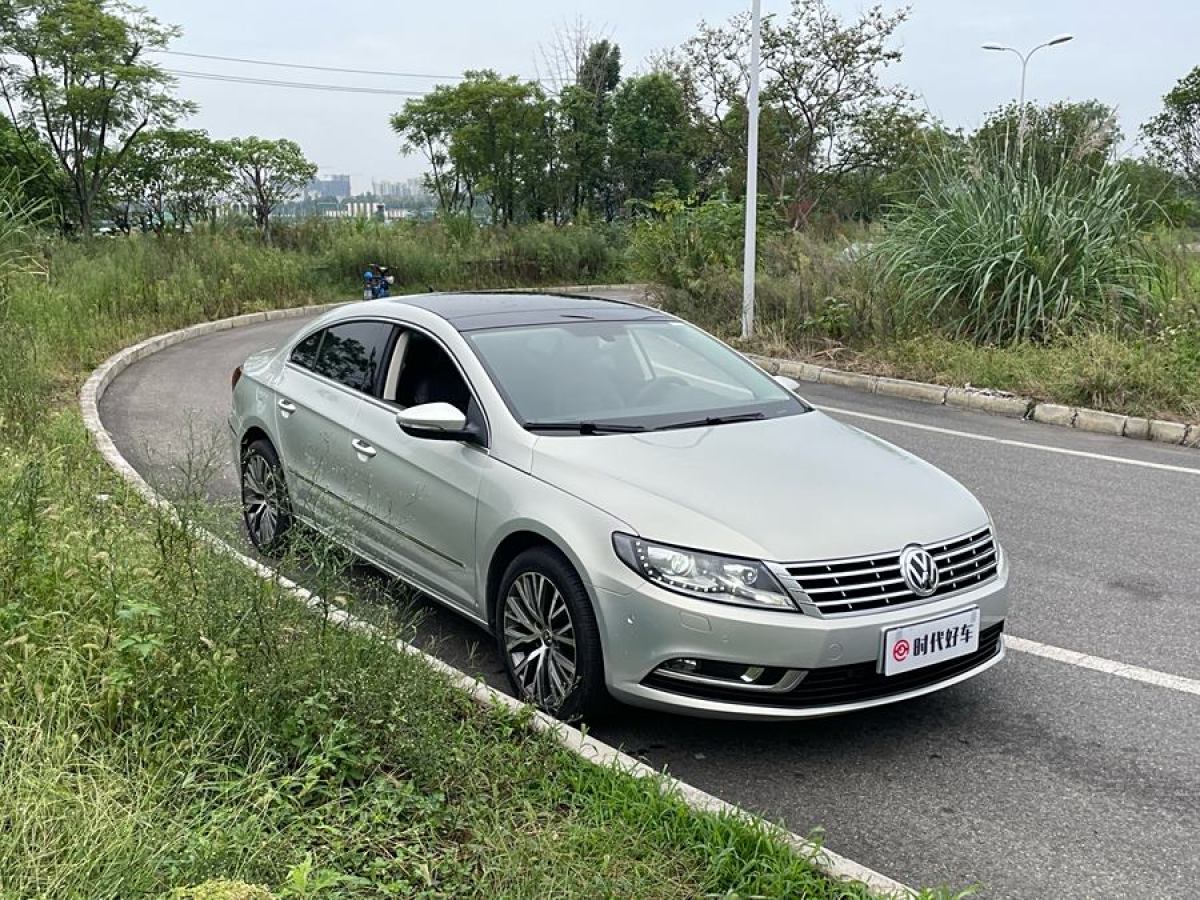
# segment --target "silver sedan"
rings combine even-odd
[[[614,697],[627,703],[713,717],[785,719],[827,715],[910,698],[953,685],[988,669],[1002,658],[1009,569],[989,516],[970,493],[950,477],[906,452],[824,415],[795,395],[796,383],[771,377],[710,335],[657,309],[561,294],[438,294],[363,302],[338,308],[306,326],[283,346],[254,355],[235,372],[231,426],[248,537],[263,553],[281,552],[296,522],[315,529],[492,632],[517,695],[562,718],[584,717]]]

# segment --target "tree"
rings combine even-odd
[[[769,14],[762,21],[762,126],[759,178],[767,193],[786,209],[791,226],[802,226],[812,208],[821,206],[851,174],[886,164],[886,148],[871,140],[899,117],[915,117],[907,91],[882,83],[882,71],[901,57],[889,44],[896,29],[908,16],[907,8],[888,14],[876,5],[845,24],[820,0],[793,0],[785,19]],[[735,169],[744,152],[750,30],[749,16],[741,12],[721,27],[701,23],[699,32],[663,63],[683,78],[703,136],[700,167],[708,182],[724,182],[725,189],[736,189]]]
[[[1177,83],[1163,99],[1163,110],[1143,126],[1143,132],[1149,141],[1153,155],[1157,162],[1183,179],[1194,196],[1200,197],[1200,65]]]
[[[118,216],[127,231],[135,216],[144,227],[160,233],[169,228],[185,229],[199,220],[208,218],[214,210],[217,196],[229,188],[232,180],[231,162],[221,145],[211,141],[205,131],[161,129],[142,133],[133,143],[124,161],[114,175],[111,193],[118,208]]]
[[[218,143],[218,147],[229,163],[233,176],[232,193],[249,206],[256,225],[266,239],[270,241],[270,217],[278,205],[293,197],[317,174],[318,166],[305,158],[298,144],[286,139],[272,140],[251,136]]]
[[[418,151],[423,155],[431,170],[424,175],[425,185],[437,199],[439,209],[443,215],[455,215],[474,206],[474,185],[469,175],[457,165],[450,152],[457,113],[448,93],[451,89],[440,86],[421,99],[407,101],[403,110],[391,116],[391,128],[401,139],[401,152],[407,155]]]
[[[609,150],[609,129],[612,107],[612,96],[620,80],[620,47],[606,40],[594,42],[582,57],[574,83],[563,88],[559,100],[559,115],[561,122],[560,148],[559,152],[562,174],[570,200],[570,214],[576,218],[584,208],[594,212],[603,212],[610,220],[614,212],[609,181],[606,177],[606,166]]]
[[[146,56],[151,51],[165,48],[179,29],[163,26],[143,10],[116,0],[0,0],[0,90],[13,123],[26,132],[38,132],[63,172],[82,234],[90,237],[97,201],[138,135],[149,126],[169,124],[193,107],[171,96],[172,79]]]
[[[657,72],[623,81],[615,95],[612,114],[612,168],[624,199],[649,200],[664,185],[671,185],[680,194],[689,194],[695,184],[690,151],[690,125],[681,87],[669,74]]]
[[[443,212],[472,211],[477,195],[487,200],[493,223],[509,224],[521,217],[544,218],[554,199],[546,196],[545,185],[555,162],[553,135],[554,106],[539,86],[513,77],[503,78],[489,70],[467,72],[463,81],[451,86],[440,85],[424,97],[406,102],[404,109],[392,117],[392,127],[401,137],[405,152],[421,151],[433,167],[429,180],[430,189],[437,195]]]
[[[1114,148],[1121,138],[1114,109],[1100,101],[1092,99],[1078,102],[1059,102],[1042,107],[1028,103],[1025,112],[1024,162],[1043,181],[1053,180],[1066,166],[1081,167],[1095,176],[1111,160]],[[989,113],[982,126],[971,136],[971,145],[981,151],[985,159],[1016,155],[1018,146],[1017,134],[1021,118],[1020,104],[1011,103]]]
[[[1180,176],[1150,160],[1126,158],[1118,161],[1116,165],[1120,177],[1128,187],[1130,199],[1138,222],[1145,226],[1162,225],[1181,227],[1200,227],[1200,196],[1190,193]]]
[[[14,177],[5,180],[5,193],[9,200],[25,200],[43,210],[48,217],[54,217],[61,225],[68,200],[63,172],[49,150],[36,133],[16,126],[6,118],[0,118],[0,172],[12,172]]]

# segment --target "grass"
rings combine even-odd
[[[0,454],[0,723],[0,896],[150,897],[217,878],[267,886],[281,896],[752,896],[861,897],[862,889],[831,883],[786,847],[746,823],[697,814],[632,777],[586,764],[506,712],[480,709],[432,674],[420,660],[396,654],[387,643],[334,626],[232,561],[215,553],[125,491],[92,453],[73,413],[52,417],[36,452],[8,446]],[[330,594],[337,589],[338,572],[325,570],[316,578]]]
[[[901,319],[940,326],[979,344],[1019,345],[1099,327],[1137,330],[1150,315],[1158,268],[1141,236],[1132,195],[1119,169],[1112,165],[1095,172],[1083,165],[1066,164],[1050,175],[1039,175],[1031,150],[1023,160],[1007,153],[985,153],[962,160],[956,155],[928,160],[916,198],[896,206],[872,252],[881,261],[883,278],[896,289]]]
[[[14,276],[0,304],[0,414],[11,428],[29,429],[51,398],[63,399],[76,388],[78,377],[115,350],[143,337],[193,323],[262,309],[360,297],[359,273],[369,261],[392,266],[397,278],[397,292],[608,280],[620,275],[620,236],[605,229],[554,229],[538,226],[522,230],[482,231],[472,226],[462,235],[439,225],[316,222],[277,228],[273,246],[264,246],[253,234],[222,228],[185,235],[115,237],[84,245],[48,239],[34,254],[47,277]]]
[[[866,897],[862,886],[832,883],[786,845],[744,820],[697,814],[645,781],[587,764],[507,710],[482,709],[451,688],[418,659],[395,653],[388,642],[341,628],[224,556],[131,494],[91,451],[72,401],[89,368],[124,344],[193,321],[353,293],[352,253],[339,243],[318,255],[310,234],[290,233],[271,249],[234,234],[202,234],[180,239],[120,239],[87,247],[52,243],[40,249],[47,277],[16,273],[0,316],[0,897],[172,897],[199,900],[257,900],[268,897],[626,896],[655,898],[721,896]],[[505,259],[532,259],[539,276],[580,280],[602,273],[587,262],[593,238],[539,235],[478,237],[476,259],[488,260],[466,283],[511,283]],[[306,554],[307,582],[328,598],[352,596],[339,555],[314,544]],[[418,259],[422,235],[364,230],[335,240],[399,242]],[[449,287],[465,270],[426,263],[421,271]],[[177,488],[186,521],[208,517]],[[406,624],[373,615],[395,634]]]

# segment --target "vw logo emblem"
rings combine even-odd
[[[903,550],[899,561],[901,574],[910,590],[919,597],[931,596],[937,589],[941,577],[935,560],[927,550],[917,545],[910,545]]]

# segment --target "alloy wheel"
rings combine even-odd
[[[252,541],[257,547],[270,547],[278,537],[280,521],[286,514],[283,489],[276,467],[260,453],[251,451],[244,460],[242,470],[242,499],[244,519]]]
[[[576,685],[577,663],[575,627],[567,602],[552,580],[539,572],[527,571],[518,576],[512,583],[505,600],[503,628],[505,648],[515,680],[523,697],[549,712],[557,712]]]

